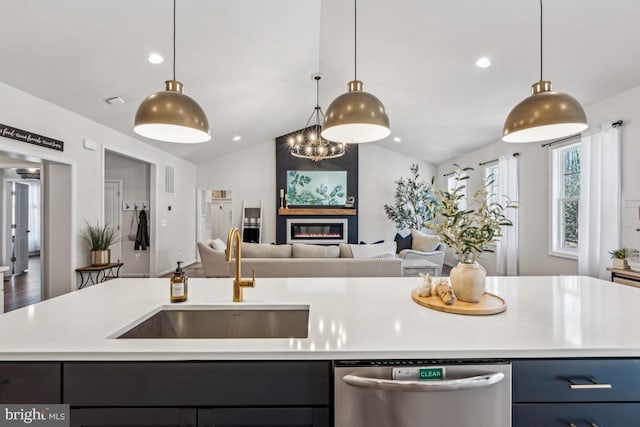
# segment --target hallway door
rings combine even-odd
[[[28,257],[28,235],[29,231],[28,227],[29,191],[29,185],[16,182],[14,184],[14,197],[13,222],[12,227],[14,232],[12,237],[13,247],[13,256],[12,254],[13,267],[12,271],[14,275],[22,274],[28,267],[29,258]]]
[[[225,241],[232,225],[232,202],[228,201],[216,201],[211,203],[211,214],[212,234],[211,238],[218,238]]]

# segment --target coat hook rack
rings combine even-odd
[[[125,211],[146,210],[147,210],[149,205],[149,201],[123,201],[122,204],[122,210]]]

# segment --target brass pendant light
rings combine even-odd
[[[551,82],[542,79],[543,63],[542,17],[543,18],[542,0],[540,0],[540,81],[532,84],[532,95],[522,101],[512,109],[505,121],[503,131],[503,141],[513,143],[537,142],[560,138],[577,134],[587,129],[588,125],[585,113],[579,102],[568,94],[551,91]]]
[[[322,137],[332,141],[341,141],[349,143],[362,143],[376,141],[387,137],[390,133],[389,118],[381,101],[373,95],[363,91],[363,82],[357,79],[357,0],[354,0],[354,80],[348,83],[348,91],[337,97],[329,106],[326,113],[322,133]]]
[[[312,77],[316,82],[316,87],[317,101],[313,112],[307,121],[303,130],[286,138],[288,143],[291,155],[295,157],[309,159],[315,162],[328,159],[338,158],[345,154],[345,143],[329,141],[324,138],[320,135],[322,128],[320,123],[320,119],[325,117],[319,104],[319,82],[321,79],[321,75],[317,74]],[[309,124],[315,116],[315,124],[309,127]]]
[[[165,82],[166,88],[149,96],[141,103],[136,112],[134,130],[139,135],[156,140],[177,143],[199,143],[211,140],[208,120],[204,111],[193,99],[183,93],[183,84],[175,79],[175,71],[176,39],[175,35],[176,19],[176,1],[173,0],[173,79]]]

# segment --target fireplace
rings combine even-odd
[[[314,243],[335,244],[348,242],[348,219],[315,218],[315,219],[306,218],[304,219],[286,219],[286,243]]]

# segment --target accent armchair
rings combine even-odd
[[[440,276],[442,273],[442,269],[444,261],[447,245],[441,242],[440,242],[433,251],[427,252],[420,251],[413,249],[403,249],[398,253],[398,257],[404,260],[413,259],[420,259],[427,260],[437,265],[436,276]]]

